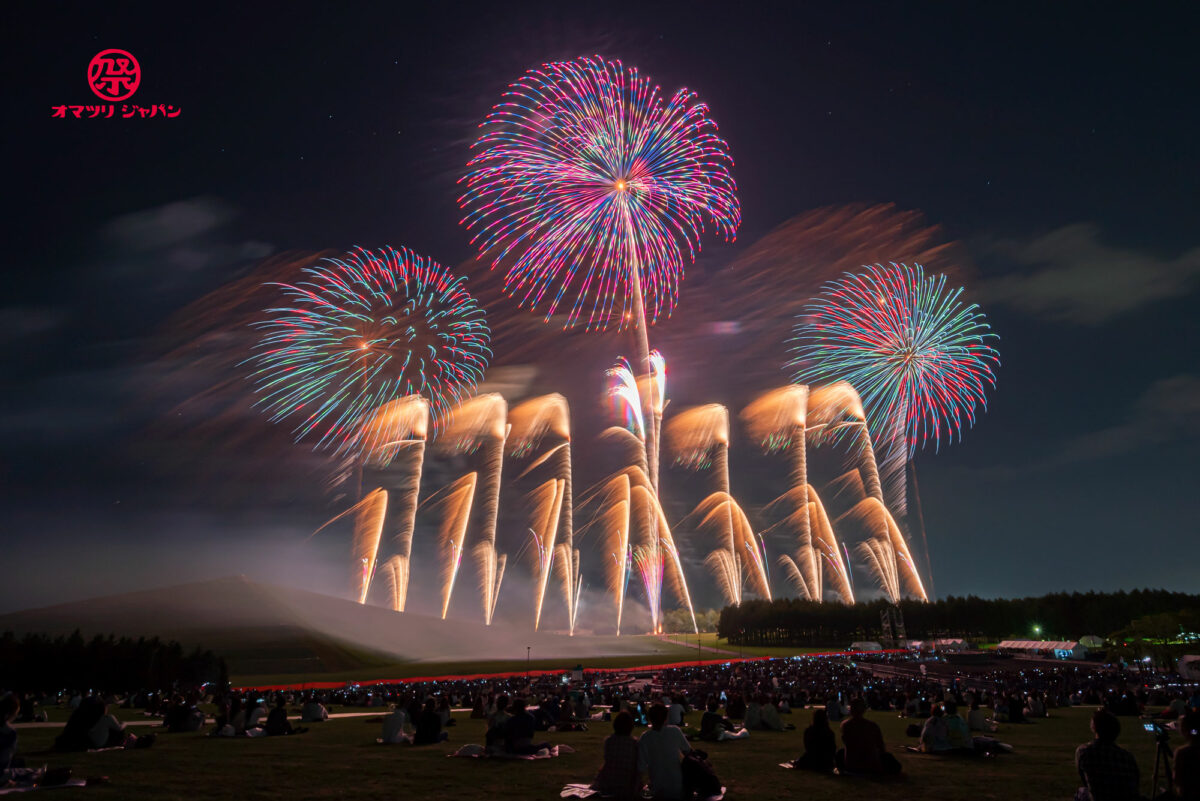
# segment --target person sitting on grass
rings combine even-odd
[[[448,733],[442,730],[442,718],[436,708],[436,701],[429,697],[415,722],[415,732],[413,740],[413,745],[425,745],[439,743],[448,739]]]
[[[527,710],[526,699],[518,697],[512,703],[512,715],[503,725],[502,730],[506,752],[511,754],[526,755],[536,754],[539,750],[551,748],[549,743],[534,743],[533,739],[537,729],[537,722],[532,713]]]
[[[329,714],[326,708],[317,698],[315,694],[310,693],[307,697],[301,709],[301,722],[323,722],[328,720]]]
[[[744,728],[738,728],[730,721],[717,712],[719,701],[714,697],[710,697],[707,702],[706,711],[702,717],[699,734],[700,739],[715,742],[736,739],[743,739],[749,736],[749,731]]]
[[[592,786],[601,796],[622,799],[633,799],[639,796],[640,773],[638,767],[638,740],[632,736],[634,725],[633,716],[627,712],[620,712],[612,720],[613,734],[605,738],[603,751],[604,762]]]
[[[170,706],[164,718],[164,725],[170,733],[194,732],[203,727],[205,716],[195,705],[190,703],[180,694],[175,694],[172,698]]]
[[[108,705],[98,697],[90,696],[83,699],[68,720],[63,732],[56,738],[55,749],[61,751],[79,751],[114,747],[135,748],[149,747],[155,740],[155,734],[149,734],[139,738],[125,732],[125,725],[108,711]]]
[[[281,692],[277,697],[275,708],[269,712],[264,729],[266,736],[276,736],[296,734],[301,734],[307,732],[307,728],[303,727],[294,728],[288,719],[288,715],[286,707],[286,698]]]
[[[925,753],[934,754],[942,754],[951,751],[948,728],[945,719],[942,704],[936,704],[932,707],[930,716],[925,722],[920,733],[920,750]]]
[[[1175,791],[1179,798],[1189,801],[1197,801],[1200,797],[1200,710],[1190,710],[1179,719],[1179,729],[1186,742],[1175,750],[1173,780]]]
[[[760,697],[760,728],[771,731],[784,731],[785,727],[779,714],[778,708],[772,703],[771,699],[764,695]]]
[[[494,712],[488,717],[485,743],[488,747],[492,747],[503,742],[504,738],[504,725],[511,717],[508,711],[509,699],[508,695],[501,695],[494,701]]]
[[[4,787],[16,777],[12,771],[20,768],[21,764],[16,764],[17,740],[17,731],[10,725],[17,716],[20,709],[20,702],[12,695],[5,695],[0,701],[0,787]]]
[[[1079,746],[1076,752],[1076,766],[1083,784],[1076,792],[1076,801],[1138,801],[1140,776],[1135,758],[1128,751],[1115,744],[1121,728],[1117,717],[1105,709],[1097,709],[1091,719],[1091,729],[1095,738],[1090,742]]]
[[[248,702],[245,721],[244,729],[248,731],[260,729],[267,715],[267,711],[264,705],[264,700],[260,698],[256,698]]]
[[[684,755],[692,749],[679,727],[667,725],[668,709],[659,702],[653,705],[647,713],[650,729],[642,734],[638,742],[639,762],[647,771],[652,798],[674,801],[683,798],[683,777],[681,763]]]
[[[393,706],[391,712],[383,718],[382,743],[387,744],[411,744],[413,740],[408,731],[410,724],[408,716],[402,704]]]
[[[998,728],[997,724],[993,721],[986,718],[984,711],[981,709],[979,701],[976,699],[971,702],[967,720],[969,731],[995,732]]]
[[[850,704],[849,717],[841,723],[843,748],[838,750],[835,757],[838,769],[843,772],[880,775],[889,774],[899,774],[902,769],[900,763],[894,756],[887,752],[880,727],[876,723],[865,718],[867,706],[863,698],[855,698]]]
[[[795,768],[827,773],[832,772],[836,765],[836,740],[828,721],[828,716],[825,710],[821,708],[814,710],[811,724],[804,730],[803,737],[805,753],[792,763]]]
[[[440,717],[443,728],[454,726],[455,722],[452,716],[452,709],[448,695],[442,695],[439,700],[437,710]]]
[[[954,701],[947,701],[944,705],[944,719],[947,732],[948,744],[952,750],[961,753],[975,753],[975,744],[966,721],[958,712],[958,704]]]
[[[743,724],[746,729],[751,730],[758,730],[762,728],[762,709],[757,697],[751,696],[747,702],[745,711],[743,716]]]

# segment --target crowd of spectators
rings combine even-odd
[[[616,671],[480,679],[436,680],[303,691],[217,690],[211,686],[176,692],[135,693],[120,699],[70,690],[53,696],[10,694],[0,697],[0,780],[17,784],[38,779],[21,765],[13,723],[45,720],[46,707],[65,707],[70,714],[54,745],[62,751],[149,747],[157,734],[135,735],[117,716],[124,710],[158,719],[158,731],[230,737],[296,736],[329,719],[331,710],[378,712],[380,743],[426,747],[450,740],[456,714],[486,721],[481,754],[515,757],[543,755],[552,747],[545,733],[611,726],[594,786],[606,795],[635,798],[645,780],[657,798],[679,798],[705,792],[716,779],[706,754],[695,746],[745,740],[760,732],[803,728],[803,751],[788,763],[798,769],[844,775],[898,776],[903,770],[869,713],[886,713],[910,719],[911,751],[947,756],[995,755],[1009,748],[992,735],[1048,716],[1061,706],[1098,707],[1091,721],[1093,738],[1076,752],[1081,801],[1139,799],[1140,774],[1133,756],[1116,744],[1121,717],[1140,716],[1180,730],[1186,742],[1175,754],[1173,776],[1177,797],[1197,798],[1197,719],[1200,689],[1166,678],[1153,684],[1119,670],[1086,665],[1027,663],[960,672],[910,657],[881,656],[870,658],[798,658],[677,667],[644,674]]]

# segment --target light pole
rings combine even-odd
[[[530,660],[531,646],[527,646],[527,661],[526,678],[528,683],[530,675]]]

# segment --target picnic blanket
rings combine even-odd
[[[535,754],[525,755],[513,754],[502,751],[491,751],[481,745],[475,744],[469,744],[461,747],[454,753],[446,755],[449,757],[480,758],[521,760],[532,760],[554,758],[561,755],[575,752],[574,748],[565,744],[554,745],[549,749],[543,749]]]
[[[602,798],[609,797],[601,795],[588,784],[582,783],[566,784],[560,793],[560,797],[565,798],[589,798],[593,797]],[[726,792],[726,788],[722,786],[720,794],[703,799],[703,801],[722,801]]]
[[[68,787],[81,787],[86,785],[85,779],[70,779],[63,784],[51,785],[35,785],[22,787],[20,786],[0,789],[0,795],[7,795],[42,790],[50,790]]]

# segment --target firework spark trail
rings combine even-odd
[[[392,503],[397,521],[394,537],[400,561],[393,565],[393,609],[401,612],[405,611],[409,576],[408,567],[410,558],[429,421],[429,404],[422,396],[410,395],[389,402],[375,411],[364,425],[362,463],[377,469],[387,469],[402,453],[406,457],[403,476],[404,481]]]
[[[563,505],[565,483],[564,479],[549,479],[531,493],[531,517],[534,525],[530,529],[533,547],[532,552],[535,563],[534,630],[539,629],[545,594],[549,579],[554,567],[554,560],[557,550],[555,543]]]
[[[888,540],[873,537],[859,544],[856,550],[867,565],[870,571],[892,604],[898,604],[901,598],[899,582],[896,565],[896,556]]]
[[[810,485],[806,488],[793,487],[766,506],[768,511],[775,505],[785,503],[794,510],[776,525],[787,527],[799,526],[801,514],[799,498],[808,497],[807,519],[811,524],[809,537],[801,541],[794,557],[784,554],[776,561],[784,567],[788,578],[812,600],[823,600],[825,589],[825,575],[831,576],[833,583],[832,587],[843,603],[854,603],[854,598],[848,562],[843,559],[838,540],[823,503],[815,488]]]
[[[693,605],[678,551],[664,512],[656,496],[650,496],[657,521],[657,545],[660,551],[660,561],[665,563],[664,571],[669,581],[673,594],[688,611],[693,625],[694,633],[699,633]],[[753,541],[753,532],[748,535]],[[658,614],[661,621],[661,608]]]
[[[632,369],[627,360],[621,357],[613,367],[606,370],[605,375],[609,383],[607,395],[617,416],[623,421],[624,427],[644,444],[646,429],[641,391]]]
[[[485,462],[480,488],[481,530],[480,541],[490,544],[492,555],[488,557],[490,566],[496,558],[496,530],[505,443],[509,432],[507,421],[507,402],[498,393],[487,393],[470,399],[455,408],[449,417],[444,440],[453,450],[471,452],[482,448]],[[494,584],[481,576],[482,602],[485,624],[490,626],[497,599],[499,578]]]
[[[253,323],[263,334],[251,359],[257,402],[273,422],[293,419],[295,439],[315,438],[317,448],[332,448],[337,455],[360,452],[363,422],[375,409],[405,395],[422,395],[429,401],[436,426],[452,406],[472,393],[490,357],[490,335],[481,310],[465,289],[463,279],[454,277],[440,265],[405,249],[384,248],[377,252],[358,248],[337,259],[324,259],[304,270],[306,280],[291,284],[278,284],[281,305],[267,310],[265,319]]]
[[[562,511],[554,547],[556,554],[561,546],[567,555],[565,561],[559,560],[559,569],[569,571],[563,580],[564,596],[568,619],[568,632],[573,635],[577,612],[576,603],[581,585],[578,552],[574,549],[571,438],[569,407],[565,398],[557,393],[530,399],[513,408],[509,415],[511,430],[509,437],[509,451],[512,456],[519,457],[532,452],[541,445],[546,436],[551,435],[562,441],[545,452],[528,466],[522,475],[551,460],[555,461],[555,473],[563,483]],[[544,584],[534,605],[539,611],[544,601]]]
[[[352,556],[351,579],[359,603],[364,605],[374,573],[388,502],[388,493],[381,489],[375,489],[366,495],[357,503],[328,521],[311,534],[310,538],[338,520],[350,514],[354,514],[354,529],[352,545]]]
[[[476,544],[474,551],[478,572],[480,593],[485,602],[485,624],[489,625],[494,616],[500,589],[505,570],[507,558],[507,554],[498,554],[494,543],[483,541]]]
[[[589,523],[577,533],[581,535],[594,526],[600,530],[602,539],[600,546],[605,552],[605,561],[608,577],[608,588],[612,595],[615,609],[616,633],[620,634],[626,590],[629,574],[629,556],[631,521],[631,470],[616,474],[588,492],[581,501],[581,507],[594,497],[599,501],[597,513]]]
[[[458,203],[467,212],[461,222],[474,232],[472,242],[494,267],[506,263],[505,290],[533,307],[550,294],[546,320],[573,293],[566,326],[574,326],[587,313],[587,329],[630,326],[636,334],[638,376],[650,377],[650,392],[639,397],[641,409],[660,415],[665,396],[655,389],[666,377],[649,350],[647,326],[675,306],[685,262],[695,261],[706,219],[732,242],[741,218],[729,152],[704,104],[685,88],[666,100],[652,82],[634,69],[598,56],[545,64],[516,80],[485,120],[465,177],[465,191]],[[648,477],[657,494],[660,418],[642,429]]]
[[[829,385],[812,389],[809,398],[809,417],[815,443],[819,445],[828,442],[837,443],[851,437],[855,438],[855,445],[850,448],[850,457],[860,456],[860,470],[864,470],[865,492],[884,504],[884,498],[874,449],[860,397],[854,388],[848,382],[840,381]]]
[[[439,492],[437,505],[445,508],[439,535],[444,560],[442,573],[443,581],[441,618],[446,619],[465,547],[467,531],[476,490],[478,476],[475,471],[461,477]]]
[[[399,555],[394,555],[383,563],[383,571],[388,581],[389,594],[393,611],[399,612],[403,611],[400,593],[401,587],[401,577],[402,563],[407,564]],[[405,576],[405,583],[408,577]]]
[[[719,548],[712,550],[705,559],[705,564],[713,574],[722,593],[726,600],[727,604],[736,606],[741,604],[742,598],[741,594],[742,584],[742,569],[735,553],[728,548]]]
[[[887,581],[883,589],[892,596],[893,585],[896,591],[894,595],[898,598],[902,586],[921,600],[927,601],[928,597],[914,563],[907,543],[895,520],[885,505],[874,498],[866,497],[841,517],[859,521],[873,531],[870,541],[880,543],[880,547],[871,546],[872,558],[869,563],[874,575],[882,582]],[[885,559],[892,559],[889,565],[878,564]]]
[[[568,599],[568,635],[573,636],[576,623],[582,586],[582,577],[580,571],[580,549],[570,549],[565,543],[560,543],[556,548],[555,562],[565,595]]]
[[[633,485],[631,489],[630,513],[633,561],[642,579],[643,587],[651,618],[651,633],[658,633],[661,617],[663,566],[663,556],[656,527],[655,500],[652,490],[649,486]]]
[[[820,434],[817,441],[836,441],[852,435],[857,439],[857,447],[851,448],[851,455],[860,454],[860,465],[855,474],[863,477],[857,489],[876,503],[857,513],[860,518],[869,518],[876,532],[874,536],[889,540],[889,548],[876,548],[871,552],[870,565],[876,565],[882,559],[890,558],[901,561],[901,565],[892,565],[888,573],[895,572],[903,579],[902,585],[919,598],[929,600],[912,558],[907,540],[885,502],[884,482],[888,479],[881,480],[867,421],[858,392],[847,382],[838,382],[814,391],[810,399],[811,412]],[[894,487],[898,470],[902,481],[907,459],[907,449],[890,447],[886,451],[884,461],[892,477],[890,484]],[[879,571],[873,568],[873,575],[879,576]],[[899,495],[906,494],[901,486]],[[898,429],[893,427],[893,437]]]
[[[927,276],[920,264],[872,264],[827,285],[809,305],[795,327],[793,368],[796,382],[849,381],[861,394],[869,429],[881,447],[883,482],[887,506],[904,516],[908,507],[904,465],[917,449],[932,440],[936,451],[944,434],[948,440],[961,439],[963,427],[974,424],[976,407],[986,410],[986,388],[995,386],[995,369],[999,364],[998,352],[987,343],[995,337],[978,307],[961,301],[962,289],[947,289],[945,275]]]
[[[649,412],[651,436],[646,436],[647,462],[650,481],[657,496],[659,488],[659,462],[661,439],[661,429],[664,410],[667,403],[667,375],[665,358],[657,349],[648,352],[646,378],[644,382],[646,388],[642,395],[645,410]]]
[[[767,452],[780,452],[791,449],[793,459],[791,476],[792,486],[801,489],[797,500],[799,515],[795,520],[798,525],[796,542],[808,542],[811,534],[811,521],[809,517],[807,457],[808,386],[791,385],[762,393],[743,410],[742,418],[751,436],[759,441]],[[787,552],[788,548],[780,546],[779,551]]]
[[[696,471],[711,467],[716,478],[717,495],[729,499],[730,485],[728,461],[729,435],[729,416],[726,408],[716,403],[687,409],[673,416],[667,424],[666,439],[674,455],[674,463]],[[706,565],[712,570],[728,603],[739,606],[742,599],[742,561],[734,534],[733,503],[716,501],[716,505],[723,509],[721,536],[724,548],[712,551],[705,560]],[[708,496],[693,513],[707,520],[711,518],[711,512],[701,510],[716,496]]]
[[[685,520],[698,518],[697,530],[716,528],[722,539],[727,556],[717,556],[714,550],[705,561],[717,571],[717,579],[726,598],[738,598],[740,603],[742,584],[748,580],[752,591],[767,600],[771,599],[769,576],[767,572],[765,550],[755,533],[744,511],[735,499],[726,492],[715,492],[706,497]],[[725,586],[726,578],[733,567],[737,567],[736,579],[730,587]]]

